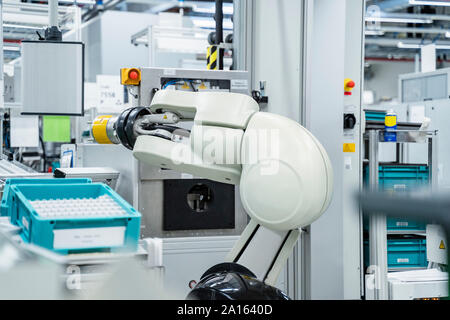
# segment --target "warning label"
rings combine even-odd
[[[355,143],[344,143],[343,146],[343,152],[348,153],[354,153],[356,151],[356,147]]]
[[[445,245],[443,240],[441,240],[440,244],[439,249],[446,249]]]

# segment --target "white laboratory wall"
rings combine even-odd
[[[95,82],[97,74],[114,75],[120,75],[120,68],[137,66],[142,67],[148,66],[148,49],[144,46],[134,46],[131,42],[131,36],[136,33],[153,24],[157,24],[159,20],[158,15],[120,11],[106,11],[97,17],[89,21],[82,26],[81,39],[85,44],[85,81],[90,82]],[[75,40],[70,38],[65,38],[65,40]]]
[[[415,63],[407,61],[375,61],[370,59],[365,62],[369,64],[373,74],[373,78],[366,78],[364,82],[365,90],[369,90],[374,91],[375,99],[376,102],[384,98],[396,99],[398,96],[398,76],[402,74],[415,72]]]
[[[259,88],[259,81],[266,81],[266,94],[270,98],[266,111],[282,115],[300,122],[301,78],[300,68],[302,63],[301,56],[302,10],[301,1],[293,0],[259,0],[253,2],[254,8],[254,23],[253,27],[254,45],[253,67],[254,73],[254,88]]]
[[[370,64],[373,73],[373,77],[364,79],[364,90],[369,90],[374,92],[376,105],[382,100],[391,99],[398,99],[398,79],[399,75],[415,72],[415,62],[411,61],[379,61],[370,59],[370,57],[366,57],[366,63]],[[443,68],[450,67],[450,62],[445,62],[441,64],[438,64],[438,68]]]
[[[101,26],[102,30],[102,74],[110,74],[119,75],[120,68],[129,67],[148,67],[148,49],[144,46],[134,46],[131,42],[131,36],[150,25],[158,23],[159,19],[157,15],[115,11],[109,11],[101,18],[102,22]]]

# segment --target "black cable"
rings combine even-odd
[[[215,3],[215,21],[216,25],[215,40],[217,46],[221,46],[220,45],[223,41],[223,18],[224,20],[223,11],[223,0],[216,0]],[[218,59],[217,63],[219,64],[219,69],[223,71],[224,55],[224,50],[219,47],[217,48],[218,52]]]
[[[215,14],[216,32],[215,39],[216,45],[220,45],[223,41],[223,0],[216,0],[215,3]]]
[[[190,84],[193,91],[196,92],[198,91],[195,87],[193,83],[193,81],[189,81]]]
[[[42,155],[44,163],[43,170],[45,173],[46,171],[46,163],[47,159],[45,150],[45,146],[43,140],[41,136],[39,136],[39,138],[42,148]]]

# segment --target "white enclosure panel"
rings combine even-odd
[[[83,115],[83,96],[84,92],[83,85],[83,76],[84,44],[75,42],[64,42],[24,41],[22,44],[22,83],[23,105],[22,114],[43,114],[66,115]]]
[[[225,262],[225,257],[234,245],[238,238],[237,236],[219,236],[217,237],[176,238],[167,238],[163,239],[164,286],[167,292],[171,295],[180,299],[184,299],[190,291],[189,284],[191,280],[199,281],[201,276],[210,268],[217,264]],[[286,286],[285,279],[286,275],[284,269],[279,278],[276,287],[284,291],[286,290]]]

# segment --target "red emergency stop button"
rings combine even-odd
[[[136,68],[122,68],[121,71],[121,84],[126,85],[139,85],[141,80],[141,73],[140,69]]]
[[[356,84],[352,79],[347,78],[347,79],[344,80],[344,95],[352,95],[352,91]]]
[[[130,70],[129,77],[132,80],[137,80],[139,76],[139,74],[134,70],[132,70],[131,72]]]

